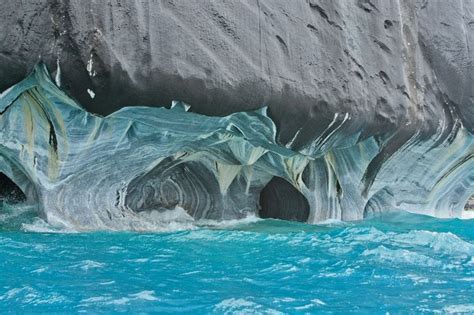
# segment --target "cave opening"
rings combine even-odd
[[[0,172],[0,202],[6,202],[12,204],[25,202],[27,199],[25,193],[7,176],[4,173]]]
[[[11,177],[0,171],[0,231],[17,231],[23,229],[24,224],[32,224],[36,218],[41,215],[39,209],[37,202],[37,195],[31,182],[26,182],[27,178],[15,168],[12,173],[16,174],[13,178],[20,181],[22,188],[13,181]]]
[[[219,191],[219,185],[208,168],[199,161],[183,161],[166,158],[154,168],[150,171],[133,180],[129,185],[127,192],[125,203],[127,207],[138,213],[145,212],[173,210],[177,207],[184,209],[189,215],[195,219],[214,219],[213,214],[215,209],[222,209],[215,204],[218,202],[214,192]]]
[[[259,216],[262,218],[269,218],[302,222],[307,222],[309,216],[310,210],[309,204],[305,196],[286,180],[280,177],[274,176],[268,184],[263,189],[260,194],[259,202],[260,204]]]

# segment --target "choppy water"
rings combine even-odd
[[[49,231],[46,226],[40,224],[26,209],[21,216],[11,216],[11,210],[2,210],[0,239],[0,312],[59,312],[102,311],[192,313],[387,313],[474,313],[474,220],[442,220],[405,213],[389,214],[361,222],[348,223],[332,222],[316,226],[270,220],[248,220],[218,229],[219,225],[165,233],[75,233],[29,232],[24,230]],[[31,224],[22,224],[22,220],[31,220]]]

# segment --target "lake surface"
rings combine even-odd
[[[238,222],[192,226],[174,226],[176,231],[149,233],[115,232],[76,233],[54,230],[38,219],[28,215],[27,208],[21,216],[6,215],[10,210],[3,209],[5,213],[0,216],[0,312],[160,312],[167,313],[341,313],[474,313],[474,220],[443,220],[406,213],[393,213],[358,222],[331,222],[315,225],[251,218]]]

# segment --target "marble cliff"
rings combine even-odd
[[[328,219],[354,220],[378,212],[400,209],[444,217],[461,216],[465,203],[474,192],[474,79],[474,2],[433,0],[267,1],[114,1],[94,2],[58,1],[7,1],[2,3],[0,45],[0,128],[0,172],[17,185],[42,216],[50,222],[69,222],[81,229],[152,229],[154,214],[171,209],[184,209],[192,219],[235,219],[251,214],[313,223]]]

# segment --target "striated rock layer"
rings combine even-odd
[[[17,195],[17,190],[2,192],[14,181],[47,218],[70,221],[84,229],[107,228],[147,229],[162,209],[184,208],[194,218],[231,219],[258,211],[260,216],[312,222],[332,218],[350,220],[378,211],[401,209],[441,216],[460,216],[462,208],[473,191],[472,138],[474,131],[474,1],[464,0],[325,0],[159,1],[5,0],[0,5],[0,91],[9,88],[27,76],[41,59],[56,78],[54,85],[44,69],[37,69],[35,73],[3,94],[0,101],[0,172],[1,196]],[[158,107],[175,104],[170,110]]]
[[[320,135],[305,143],[298,143],[299,132],[285,145],[278,144],[276,123],[267,115],[267,108],[220,117],[212,117],[189,112],[190,105],[174,101],[171,108],[125,107],[105,117],[94,115],[85,110],[53,83],[44,65],[38,65],[30,76],[0,95],[0,171],[15,183],[24,193],[29,202],[37,205],[39,213],[52,224],[69,224],[80,230],[103,229],[127,229],[142,230],[153,229],[161,220],[154,214],[183,209],[193,218],[222,220],[240,218],[252,214],[314,223],[326,219],[355,220],[373,213],[398,209],[445,217],[460,217],[466,202],[474,191],[474,137],[459,118],[449,122],[442,120],[431,134],[421,128],[414,133],[384,133],[370,136],[358,130],[348,135],[343,127],[351,121],[351,114],[335,114],[327,126],[313,126],[321,129]]]

